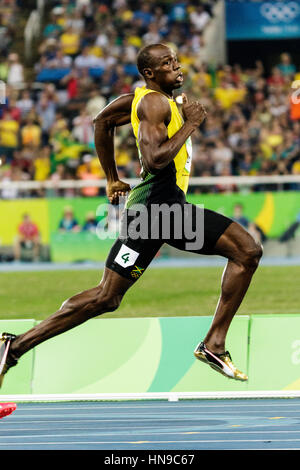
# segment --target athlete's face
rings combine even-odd
[[[167,47],[155,48],[151,53],[153,55],[154,63],[151,68],[153,75],[152,81],[153,79],[162,89],[173,90],[181,87],[183,83],[183,75],[181,71],[181,66],[178,61],[177,56],[173,50]]]

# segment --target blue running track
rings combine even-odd
[[[0,420],[0,450],[157,450],[249,450],[300,449],[300,398],[285,399],[181,400],[177,402],[157,401],[80,402],[46,403],[18,403],[16,411],[11,415]]]

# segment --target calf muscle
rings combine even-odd
[[[77,294],[63,302],[59,310],[27,332],[17,337],[14,341],[12,347],[12,352],[16,357],[20,357],[29,350],[41,343],[51,338],[67,331],[98,315],[116,310],[118,308],[125,293],[133,283],[114,272],[106,268],[102,279],[99,285],[95,287]]]

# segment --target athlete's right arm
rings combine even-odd
[[[149,93],[142,98],[137,111],[140,122],[138,136],[139,147],[142,157],[144,167],[150,172],[154,172],[162,169],[170,163],[175,157],[188,138],[199,126],[206,116],[206,112],[203,106],[198,102],[193,102],[189,103],[185,95],[183,95],[183,113],[185,121],[181,128],[169,139],[167,127],[171,119],[171,109],[168,100],[164,95],[157,93]]]
[[[109,199],[112,204],[117,204],[120,196],[125,196],[127,192],[132,188],[126,183],[119,180],[117,168],[115,161],[114,142],[115,128],[130,123],[131,113],[131,107],[134,96],[133,92],[125,95],[122,95],[107,105],[93,120],[95,128],[94,140],[97,154],[101,165],[105,173],[107,180],[106,192]]]

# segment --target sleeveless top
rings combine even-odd
[[[137,111],[138,105],[143,96],[149,93],[159,93],[154,90],[148,89],[145,86],[141,88],[136,88],[131,110],[131,122],[137,145],[141,167],[141,183],[132,189],[127,200],[126,208],[130,208],[133,204],[140,204],[147,205],[155,203],[159,204],[164,203],[172,203],[185,200],[185,195],[187,191],[192,158],[192,149],[191,138],[189,137],[172,161],[164,168],[155,172],[151,173],[144,168],[143,161],[143,157],[140,151],[138,141],[138,133],[140,121],[137,115]],[[167,98],[171,109],[171,120],[167,127],[168,135],[170,139],[182,126],[184,121],[174,100]]]

